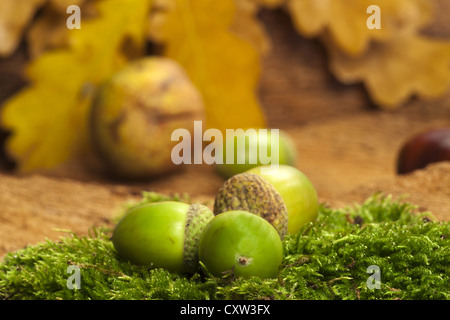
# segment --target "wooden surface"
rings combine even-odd
[[[270,127],[284,129],[293,136],[299,155],[297,167],[306,173],[316,187],[321,202],[325,202],[334,207],[342,207],[362,201],[375,192],[382,191],[398,197],[405,195],[422,211],[431,210],[439,220],[450,220],[450,163],[443,163],[405,177],[398,177],[395,173],[395,163],[399,147],[411,135],[432,127],[450,126],[450,93],[443,97],[432,101],[420,101],[415,99],[400,109],[388,112],[379,109],[372,105],[362,85],[358,84],[348,86],[340,83],[328,72],[326,52],[318,41],[300,37],[293,30],[288,16],[281,11],[265,11],[260,15],[272,40],[272,51],[264,58],[259,93]],[[126,184],[111,180],[87,169],[79,164],[73,164],[51,174],[19,177],[11,172],[0,173],[0,256],[7,252],[51,238],[55,239],[66,234],[55,229],[68,229],[84,235],[92,225],[113,225],[115,216],[124,202],[139,198],[142,189],[166,193],[189,193],[193,199],[211,204],[215,193],[223,181],[210,166],[202,165],[192,166],[180,173],[140,184]],[[440,0],[435,23],[425,30],[427,34],[450,40],[449,3],[444,0]],[[0,61],[1,74],[0,85],[0,99],[5,99],[6,74],[13,80],[14,69],[10,61]],[[22,80],[18,78],[8,86],[10,92],[19,87]],[[24,57],[16,56],[14,61],[20,65]]]

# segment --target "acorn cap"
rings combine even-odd
[[[213,212],[206,206],[201,204],[195,203],[197,204],[191,204],[188,209],[185,227],[185,232],[183,253],[183,257],[187,273],[194,273],[198,266],[198,246],[201,235],[205,227],[208,223],[214,216]]]
[[[214,206],[214,214],[216,215],[225,211],[238,210],[248,211],[265,219],[274,226],[282,240],[287,233],[288,219],[288,215],[286,206],[279,192],[265,179],[258,175],[250,173],[242,173],[236,175],[225,181],[216,195]]]

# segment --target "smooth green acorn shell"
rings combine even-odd
[[[245,277],[256,276],[262,278],[276,278],[283,258],[283,249],[281,240],[277,231],[268,221],[252,213],[239,210],[235,210],[222,213],[214,217],[208,224],[203,232],[199,245],[199,258],[209,272],[215,276],[221,276],[227,273],[231,273],[238,277]]]
[[[261,166],[250,169],[245,173],[257,174],[269,182],[278,192],[281,196],[287,208],[288,220],[287,233],[292,234],[297,233],[302,226],[317,219],[319,208],[318,196],[315,188],[307,176],[301,171],[294,167],[286,165],[280,165],[271,169],[270,166]]]

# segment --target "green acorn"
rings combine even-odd
[[[217,193],[215,199],[213,212],[216,215],[226,211],[237,210],[242,210],[250,212],[263,218],[273,225],[282,239],[287,232],[288,224],[288,215],[286,206],[280,194],[268,181],[256,174],[247,173],[243,173],[234,176],[224,182],[224,183]]]
[[[297,233],[302,226],[317,219],[319,208],[318,194],[314,186],[306,175],[301,171],[293,166],[283,165],[277,166],[262,166],[253,168],[247,171],[248,174],[256,174],[268,182],[276,189],[281,196],[286,206],[288,215],[288,224],[287,233],[292,234]]]
[[[253,168],[243,173],[233,176],[224,183],[216,195],[214,206],[214,214],[218,214],[225,211],[234,210],[246,210],[264,218],[270,222],[278,231],[282,239],[287,233],[292,234],[298,232],[302,226],[309,222],[315,221],[318,215],[319,206],[317,193],[314,187],[306,175],[295,167],[285,165],[273,166],[268,165]]]
[[[252,168],[263,165],[262,161],[260,157],[260,151],[265,154],[278,164],[295,165],[297,158],[297,154],[294,142],[288,134],[282,130],[278,130],[278,139],[272,141],[273,132],[269,129],[266,134],[257,129],[247,129],[249,130],[236,132],[236,135],[227,136],[226,141],[217,150],[219,158],[222,159],[222,163],[215,164],[216,171],[224,178],[227,179],[237,174],[242,173]],[[234,153],[234,159],[227,159],[227,147],[232,145]],[[273,159],[275,147],[278,152],[278,159]],[[240,164],[239,155],[243,157]],[[251,159],[253,155],[256,159]]]
[[[281,240],[277,231],[268,221],[252,213],[245,211],[238,210],[236,211],[228,211],[215,216],[207,225],[202,234],[199,244],[199,258],[209,272],[216,276],[221,276],[227,273],[231,273],[235,276],[240,277],[245,277],[256,276],[262,278],[276,278],[283,258],[283,248]]]
[[[209,208],[200,204],[189,204],[173,201],[165,201],[146,204],[130,210],[119,222],[113,231],[112,242],[119,256],[134,264],[165,268],[170,271],[181,273],[194,273],[198,267],[198,242],[205,226],[214,216]]]

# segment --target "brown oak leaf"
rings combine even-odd
[[[350,57],[334,46],[327,44],[330,55],[330,69],[339,80],[345,83],[363,82],[374,102],[381,107],[388,108],[394,108],[404,103],[413,95],[430,98],[439,96],[446,92],[450,86],[450,42],[431,39],[417,35],[399,35],[394,41],[372,44],[369,50],[359,57]]]
[[[371,0],[287,0],[286,5],[291,16],[296,30],[305,37],[316,37],[327,33],[336,46],[348,54],[356,56],[363,53],[367,48],[372,40],[385,41],[390,39],[401,33],[413,32],[421,27],[431,19],[433,7],[429,0],[379,0],[375,2]],[[375,4],[380,8],[381,24],[381,29],[369,29],[366,24],[371,15],[367,13],[367,8]]]
[[[47,0],[2,0],[0,3],[0,57],[4,57],[8,56],[14,52],[21,41],[25,28],[29,25],[30,21],[35,13]]]

